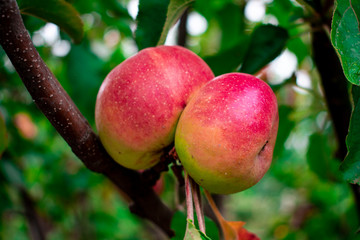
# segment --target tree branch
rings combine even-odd
[[[133,202],[131,209],[132,212],[150,220],[157,225],[170,236],[174,233],[170,228],[170,224],[172,216],[172,211],[166,206],[161,201],[149,185],[142,181],[139,173],[125,168],[114,162],[104,149],[97,136],[93,131],[87,121],[83,116],[52,73],[48,68],[33,45],[30,37],[22,21],[19,9],[15,0],[0,0],[0,43],[8,56],[38,108],[40,109],[59,133],[69,145],[77,157],[92,171],[104,174],[117,186],[128,195]]]

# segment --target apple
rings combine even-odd
[[[276,97],[271,88],[263,81],[251,75],[240,73],[228,73],[215,78],[202,87],[187,105],[179,120],[175,137],[175,149],[184,168],[193,179],[201,186],[210,192],[218,194],[229,194],[244,190],[256,184],[268,170],[270,166],[278,128],[278,109]]]
[[[112,70],[107,76],[100,87],[97,97],[95,111],[95,120],[100,139],[105,148],[114,160],[125,167],[136,170],[149,168],[158,162],[163,151],[166,147],[173,143],[176,125],[181,113],[188,102],[199,88],[214,77],[211,70],[203,60],[191,51],[179,46],[160,46],[145,49],[124,61]]]

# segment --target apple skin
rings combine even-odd
[[[187,105],[179,120],[175,137],[175,149],[184,168],[193,179],[201,186],[210,192],[218,194],[226,194],[235,193],[246,189],[254,185],[260,180],[270,167],[278,128],[278,109],[276,97],[272,90],[265,82],[251,75],[239,73],[228,73],[215,78],[202,87]]]
[[[95,120],[100,139],[105,148],[114,160],[123,166],[136,170],[148,168],[156,164],[159,160],[164,148],[171,144],[174,140],[175,128],[181,113],[191,97],[199,88],[214,77],[211,70],[203,60],[191,51],[179,46],[160,46],[145,49],[121,63],[108,74],[101,86],[98,93],[95,110]]]

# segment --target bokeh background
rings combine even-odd
[[[251,33],[259,24],[272,24],[286,29],[289,35],[285,47],[273,61],[256,74],[272,86],[278,98],[280,117],[278,140],[271,169],[257,185],[243,192],[222,197],[222,209],[226,219],[245,221],[247,229],[255,233],[262,239],[292,239],[296,240],[315,239],[337,240],[360,239],[356,234],[359,226],[359,220],[350,187],[341,177],[338,168],[341,160],[334,158],[337,144],[320,83],[318,72],[311,55],[311,18],[313,13],[301,3],[310,1],[278,0],[197,0],[188,11],[186,25],[186,46],[205,60],[217,75],[236,70],[241,61],[236,64],[236,57],[242,58],[249,44]],[[74,155],[68,146],[34,104],[5,53],[0,48],[0,150],[6,147],[0,161],[0,239],[29,240],[34,217],[38,219],[45,230],[47,239],[159,239],[163,237],[148,223],[130,213],[126,202],[117,189],[103,176],[89,171]],[[139,50],[133,36],[137,24],[138,0],[69,0],[79,13],[84,24],[84,37],[79,44],[74,44],[67,34],[59,30],[58,26],[28,15],[22,17],[37,49],[42,57],[95,130],[94,119],[94,106],[98,89],[106,75],[111,69]],[[166,203],[173,208],[178,208],[175,193],[176,180],[170,171],[163,176],[163,188],[159,194]],[[179,22],[170,31],[165,44],[172,45],[179,43]]]

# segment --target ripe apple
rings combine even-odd
[[[164,148],[173,143],[176,124],[182,111],[195,92],[203,85],[214,77],[211,70],[203,60],[191,51],[179,46],[160,46],[145,49],[121,63],[108,74],[101,86],[97,98],[95,112],[96,126],[101,140],[105,148],[115,161],[128,168],[137,170],[151,167],[159,161]]]
[[[184,168],[195,181],[210,192],[220,194],[229,194],[244,190],[256,184],[263,176],[270,166],[278,128],[278,110],[276,97],[272,90],[265,82],[251,75],[239,73],[228,73],[215,78],[202,87],[187,105],[179,120],[175,137],[175,147],[180,160]]]

